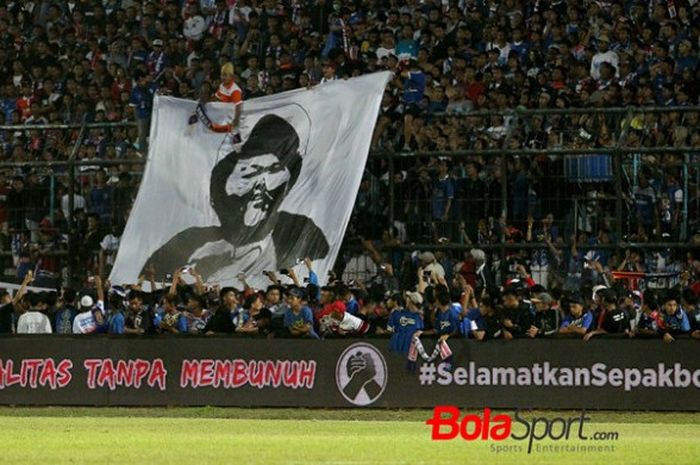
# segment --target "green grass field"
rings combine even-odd
[[[681,413],[627,413],[591,412],[590,431],[618,431],[619,440],[598,443],[615,447],[613,452],[532,452],[493,452],[493,445],[526,447],[526,442],[509,440],[496,443],[489,441],[466,442],[460,439],[438,442],[430,441],[430,427],[423,422],[433,413],[426,410],[393,411],[367,410],[242,409],[204,408],[19,408],[1,407],[0,412],[0,464],[168,464],[266,464],[502,464],[698,464],[700,459],[700,415]],[[576,416],[579,412],[528,412],[525,416]],[[585,443],[570,440],[571,445]]]

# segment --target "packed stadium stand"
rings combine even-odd
[[[415,331],[442,336],[491,338],[546,337],[566,333],[588,338],[601,334],[658,337],[700,336],[700,221],[700,114],[699,99],[700,1],[392,0],[385,1],[125,0],[62,1],[8,1],[0,5],[0,240],[3,281],[62,290],[3,295],[0,332],[113,333],[253,333],[307,337],[393,333],[393,348],[406,352]],[[220,68],[230,62],[245,100],[387,70],[394,73],[383,97],[371,145],[371,152],[333,276],[316,277],[311,261],[299,266],[311,275],[308,283],[274,269],[268,290],[248,288],[242,275],[237,289],[210,287],[198,278],[196,269],[174,270],[171,277],[145,272],[138,283],[106,283],[146,164],[154,95],[212,101],[221,81]],[[184,273],[193,277],[194,287],[180,280]]]

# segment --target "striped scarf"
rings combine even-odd
[[[409,346],[407,368],[411,372],[415,372],[415,368],[418,355],[420,355],[421,359],[427,362],[431,362],[437,359],[438,355],[451,369],[452,361],[452,352],[446,341],[438,341],[433,350],[432,354],[428,355],[419,337],[413,336],[410,347]]]

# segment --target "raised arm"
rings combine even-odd
[[[180,276],[180,269],[177,269],[173,274],[171,286],[169,291],[168,294],[169,295],[173,296],[177,295],[177,286],[179,282]]]
[[[98,274],[95,278],[96,292],[98,302],[99,301],[104,302],[104,290],[103,283],[101,278]]]
[[[15,311],[18,311],[18,305],[26,293],[26,290],[29,284],[33,281],[34,277],[33,278],[33,273],[30,269],[25,276],[20,287],[13,298],[12,303],[15,308]]]
[[[191,267],[190,270],[191,275],[195,278],[195,286],[196,292],[198,295],[202,295],[206,294],[206,289],[200,273],[193,267]]]

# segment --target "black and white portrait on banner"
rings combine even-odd
[[[206,282],[219,282],[241,273],[250,276],[294,266],[300,258],[322,259],[328,254],[329,244],[323,232],[310,217],[280,210],[280,206],[299,178],[311,128],[311,121],[307,112],[299,105],[288,105],[277,112],[264,115],[253,126],[247,138],[239,144],[232,143],[230,134],[225,138],[217,155],[217,161],[211,173],[210,186],[210,201],[221,226],[194,227],[178,232],[152,255],[145,264],[155,266],[157,274],[161,275],[186,265],[195,266]]]
[[[245,101],[238,137],[213,132],[201,121],[200,112],[215,122],[225,121],[231,111],[230,105],[215,102],[206,104],[165,96],[155,96],[149,139],[148,160],[110,277],[113,283],[132,284],[152,265],[160,282],[180,267],[195,266],[206,282],[230,286],[240,284],[236,278],[239,273],[245,274],[249,285],[260,288],[270,284],[263,272],[295,267],[301,279],[306,269],[296,261],[309,256],[322,285],[338,254],[361,182],[383,93],[391,74],[382,72],[351,79],[324,83],[309,90],[300,89]]]

